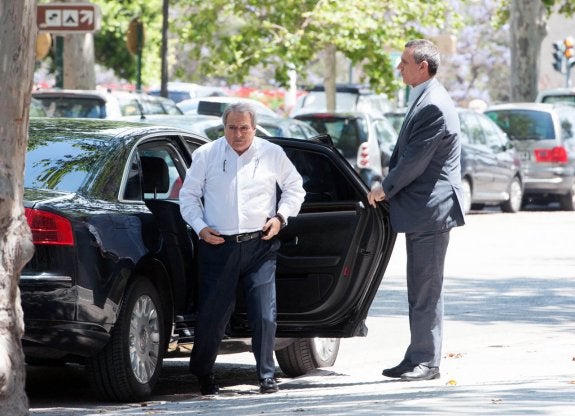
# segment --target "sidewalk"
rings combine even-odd
[[[440,379],[420,382],[403,382],[382,377],[381,370],[399,363],[408,343],[404,274],[403,238],[399,238],[388,272],[371,309],[367,324],[370,333],[364,338],[343,339],[336,365],[295,379],[280,379],[280,392],[272,395],[259,395],[255,384],[246,374],[253,372],[253,357],[249,353],[219,356],[216,371],[229,374],[241,374],[232,385],[225,385],[219,397],[214,399],[199,397],[194,390],[190,394],[169,396],[171,401],[151,401],[144,404],[62,407],[34,407],[30,414],[44,416],[99,415],[306,415],[575,415],[575,244],[575,220],[572,213],[543,213],[471,215],[465,228],[453,231],[446,270],[444,351]],[[169,366],[187,366],[187,358],[169,360]],[[558,235],[562,236],[560,245],[556,240]]]

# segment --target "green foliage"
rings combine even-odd
[[[94,34],[96,62],[113,70],[118,77],[135,82],[137,74],[137,66],[136,57],[129,52],[126,45],[126,35],[130,21],[138,16],[144,24],[144,45],[142,55],[142,79],[144,84],[155,83],[160,77],[160,57],[162,14],[162,0],[92,0],[92,2],[99,5],[102,15],[102,29]]]
[[[570,17],[575,14],[575,0],[541,0],[541,1],[545,8],[547,17],[554,12]],[[501,4],[494,20],[494,25],[498,28],[510,20],[510,4],[511,0],[501,0]]]
[[[274,0],[180,0],[177,4],[182,11],[174,26],[180,42],[191,44],[190,57],[199,64],[199,74],[223,77],[230,83],[240,83],[246,78],[253,67],[260,65],[274,69],[276,82],[285,86],[288,81],[288,69],[296,69],[299,74],[304,74],[306,66],[328,45],[335,45],[338,51],[349,59],[353,65],[361,66],[365,79],[377,92],[393,92],[397,87],[389,52],[402,50],[405,40],[421,36],[419,29],[423,27],[444,28],[448,6],[444,0],[395,0],[391,1],[371,0],[285,0],[281,2]]]

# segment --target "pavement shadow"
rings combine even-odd
[[[445,317],[453,321],[462,321],[483,324],[493,323],[498,321],[531,324],[572,324],[575,316],[575,304],[573,300],[575,292],[575,282],[573,278],[553,279],[514,276],[506,278],[470,279],[446,278],[444,291],[445,301]],[[407,316],[407,301],[405,285],[395,282],[383,281],[369,311],[369,316],[375,317],[396,316]]]

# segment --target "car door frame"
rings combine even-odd
[[[304,179],[306,198],[298,216],[289,219],[287,226],[278,236],[283,245],[278,254],[276,278],[277,288],[277,337],[341,337],[364,336],[367,332],[364,321],[382,279],[394,246],[396,235],[391,228],[387,203],[380,203],[375,209],[369,205],[367,197],[368,189],[359,176],[334,146],[317,140],[275,139],[269,140],[282,146]],[[316,180],[312,186],[302,168],[307,160],[307,166],[317,167],[319,162],[329,167],[329,171],[346,182],[348,200],[331,199],[323,193],[312,192],[312,187],[318,185]],[[230,322],[229,335],[238,337],[249,336],[249,327],[240,292],[235,314]],[[304,162],[296,160],[296,156],[302,158]],[[330,141],[329,136],[325,136],[324,141]],[[324,246],[315,244],[319,240]]]

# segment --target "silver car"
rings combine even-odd
[[[535,201],[558,201],[561,209],[571,211],[575,210],[575,106],[557,103],[553,104],[535,103],[510,103],[490,107],[484,112],[508,134],[522,160],[522,167],[525,198]]]

